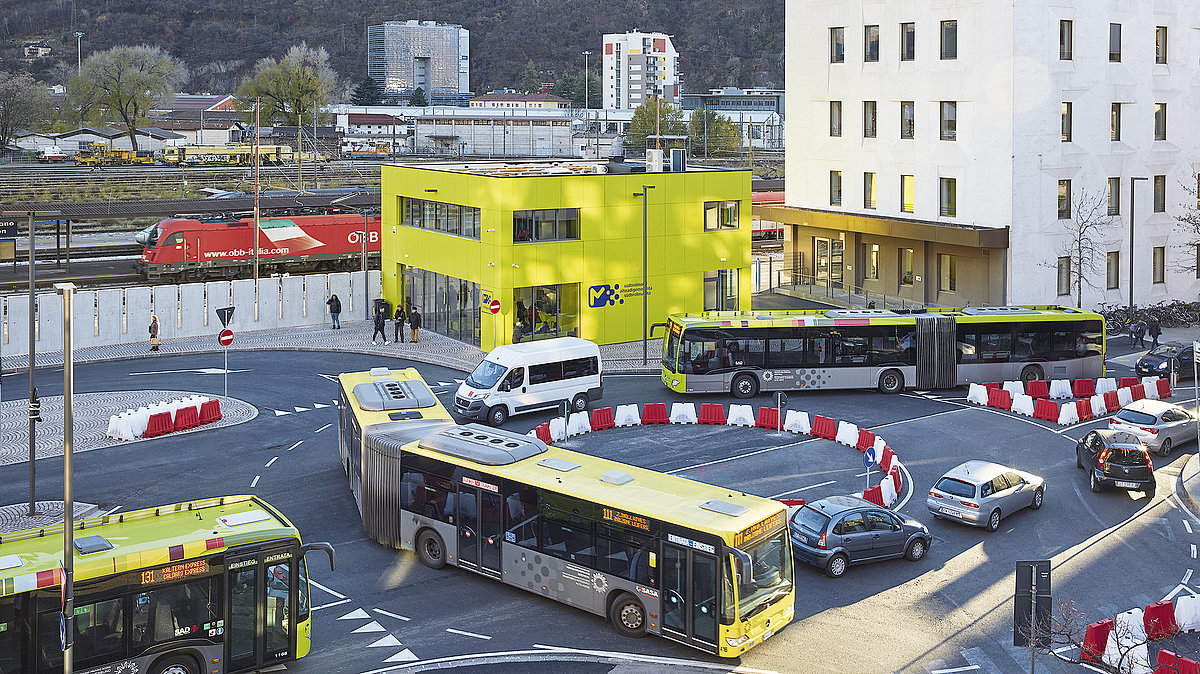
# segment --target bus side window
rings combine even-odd
[[[538,549],[538,535],[539,511],[536,487],[521,486],[517,489],[510,491],[505,499],[506,529],[505,541],[522,546],[535,549]]]

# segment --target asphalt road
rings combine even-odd
[[[1136,492],[1091,493],[1074,462],[1074,441],[1095,424],[1069,428],[965,405],[963,390],[886,396],[864,391],[793,394],[790,406],[873,429],[894,448],[915,482],[900,512],[928,524],[935,538],[927,558],[915,563],[899,560],[853,568],[837,581],[806,565],[797,567],[797,621],[740,660],[743,667],[784,672],[1028,672],[1028,653],[1011,647],[1013,576],[1018,559],[1053,559],[1055,601],[1070,599],[1090,620],[1192,590],[1200,523],[1173,494],[1179,469],[1196,445],[1179,446],[1170,459],[1155,459],[1159,494],[1151,500]],[[659,638],[623,639],[602,619],[456,569],[429,570],[410,553],[383,548],[364,536],[337,458],[334,376],[339,372],[407,364],[382,356],[279,351],[230,354],[229,394],[259,406],[260,416],[247,424],[84,453],[76,457],[76,499],[125,510],[220,494],[255,492],[283,510],[299,525],[306,540],[329,540],[339,551],[336,573],[313,556],[314,653],[287,669],[311,673],[389,671],[412,659],[462,665],[468,671],[563,671],[654,671],[673,658],[679,671],[721,671],[737,666]],[[568,447],[765,496],[790,492],[809,499],[863,488],[861,455],[831,442],[758,429],[670,426],[617,429],[570,439]],[[995,460],[1044,476],[1048,485],[1043,509],[1014,513],[993,533],[929,517],[924,494],[941,473],[969,457]],[[75,386],[80,393],[157,387],[219,393],[223,378],[196,370],[221,367],[219,355],[159,357],[76,367]],[[655,377],[606,375],[604,405],[652,401],[731,402],[720,395],[683,398],[663,388]],[[0,503],[17,503],[27,498],[26,465],[0,466]],[[415,365],[446,404],[463,373],[436,366]],[[61,459],[38,462],[40,497],[61,493]],[[43,370],[38,375],[42,395],[61,395],[61,370]],[[3,377],[3,399],[24,398],[26,378],[20,374]],[[539,414],[514,417],[505,427],[522,433],[550,416]],[[1054,662],[1039,662],[1039,672],[1074,671]]]

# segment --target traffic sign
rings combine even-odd
[[[65,612],[60,612],[60,619],[59,623],[60,631],[60,638],[61,650],[65,652],[68,646],[67,641],[66,616]]]
[[[875,451],[873,447],[868,447],[865,451],[863,455],[864,464],[865,468],[869,468],[875,464]]]
[[[498,314],[501,309],[501,304],[499,300],[493,299],[488,305],[490,312],[494,315]]]
[[[234,335],[233,331],[229,329],[223,329],[219,335],[219,342],[222,346],[227,347],[232,343]]]
[[[217,308],[216,311],[218,317],[222,324],[223,328],[228,326],[234,312],[234,307],[230,306],[231,307]]]

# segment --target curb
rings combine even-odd
[[[1179,476],[1179,491],[1195,511],[1200,511],[1200,453],[1191,455],[1185,464]],[[1189,482],[1193,483],[1189,489]]]

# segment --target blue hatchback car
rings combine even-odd
[[[812,502],[800,507],[791,514],[789,529],[793,548],[796,558],[824,570],[829,577],[837,578],[843,576],[850,565],[903,557],[915,562],[924,557],[933,539],[925,525],[855,496],[833,496]]]

